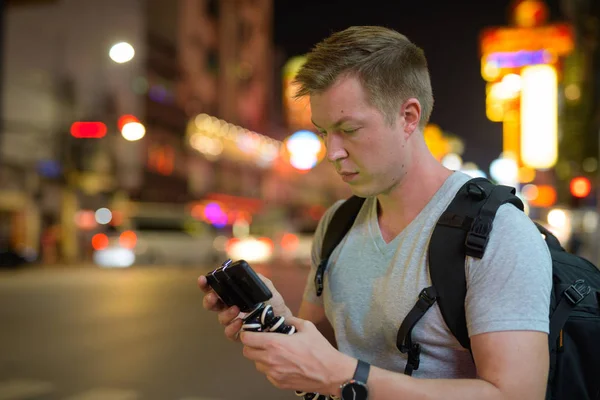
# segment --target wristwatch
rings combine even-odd
[[[368,389],[366,385],[370,369],[370,364],[359,359],[353,378],[341,386],[341,396],[342,400],[368,400]]]

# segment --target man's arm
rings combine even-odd
[[[298,314],[298,318],[310,321],[316,325],[326,319],[325,312],[323,306],[318,304],[313,303],[306,300],[303,300],[300,307]]]
[[[472,400],[543,400],[546,392],[547,374],[549,369],[547,334],[535,331],[505,331],[480,334],[471,337],[472,350],[478,373],[478,379],[419,379],[402,374],[372,367],[368,378],[369,398],[375,400],[419,399]],[[332,382],[332,393],[340,395],[339,382]],[[339,365],[339,370],[348,370],[349,365]],[[356,360],[349,360],[345,363],[356,365]]]
[[[323,306],[318,304],[313,303],[303,299],[298,315],[299,319],[307,320],[313,323],[324,337],[335,347],[337,348],[337,344],[335,338],[335,333],[331,325],[326,316]]]

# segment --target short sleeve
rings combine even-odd
[[[466,265],[467,291],[465,306],[468,331],[470,336],[493,331],[526,330],[549,332],[549,308],[552,285],[552,263],[549,250],[541,234],[529,217],[512,205],[504,204],[497,212],[484,256],[481,260],[468,257]]]

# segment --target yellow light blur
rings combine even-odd
[[[512,73],[504,76],[501,81],[503,92],[504,90],[506,98],[515,98],[518,96],[521,89],[521,76],[517,74]]]
[[[567,215],[565,211],[561,209],[554,209],[548,212],[547,219],[549,225],[555,228],[562,228],[566,225],[568,216]]]
[[[486,60],[486,56],[483,56],[481,62],[481,73],[483,78],[488,82],[496,80],[500,75],[500,69],[495,62],[489,62]]]
[[[572,229],[572,218],[571,214],[568,210],[558,209],[551,209],[547,215],[548,226],[547,227],[557,238],[561,242],[566,242],[571,235]]]
[[[528,201],[535,201],[539,195],[539,191],[537,186],[533,184],[526,184],[528,185],[524,185],[521,191],[522,194],[524,198]]]
[[[515,74],[510,74],[498,82],[488,83],[486,87],[486,114],[489,119],[494,122],[501,122],[510,116],[506,115],[507,110],[509,103],[518,97],[521,87],[520,77]]]
[[[581,92],[579,86],[576,84],[569,84],[564,90],[565,96],[567,100],[574,101],[579,100],[581,96]]]
[[[534,169],[527,167],[521,167],[519,170],[519,182],[522,183],[529,183],[533,181],[534,180],[536,176],[536,172]]]
[[[518,156],[520,152],[520,131],[519,114],[517,110],[510,110],[505,113],[503,121],[503,153],[510,153],[513,158],[520,164],[520,160]]]
[[[129,122],[123,126],[121,133],[122,133],[123,138],[129,141],[135,141],[139,140],[145,136],[146,131],[144,125],[138,122]]]
[[[129,61],[133,58],[135,54],[135,50],[129,43],[125,42],[121,42],[112,46],[109,52],[109,56],[114,62],[119,63],[124,63]]]
[[[504,100],[495,99],[488,95],[486,99],[486,115],[489,120],[493,122],[502,122],[504,115]]]
[[[526,67],[522,71],[521,118],[521,158],[524,165],[536,169],[548,169],[556,164],[558,148],[557,119],[557,74],[555,68],[549,65],[535,65]]]
[[[426,144],[432,154],[436,159],[441,161],[444,156],[450,152],[450,147],[449,143],[447,139],[443,134],[443,132],[439,126],[434,124],[428,124],[424,129],[423,133]]]

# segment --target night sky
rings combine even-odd
[[[502,132],[501,123],[494,123],[488,120],[485,114],[485,83],[480,73],[480,58],[478,52],[478,35],[485,26],[507,26],[509,0],[456,1],[436,0],[405,1],[395,0],[371,0],[359,3],[346,0],[275,0],[274,37],[275,44],[286,54],[286,58],[308,52],[314,44],[323,39],[331,33],[353,25],[381,25],[398,30],[424,50],[429,63],[435,101],[431,122],[437,124],[444,130],[463,138],[465,145],[464,161],[474,161],[488,174],[489,163],[499,155],[502,150],[501,138]],[[558,0],[548,0],[551,20],[561,19]]]

